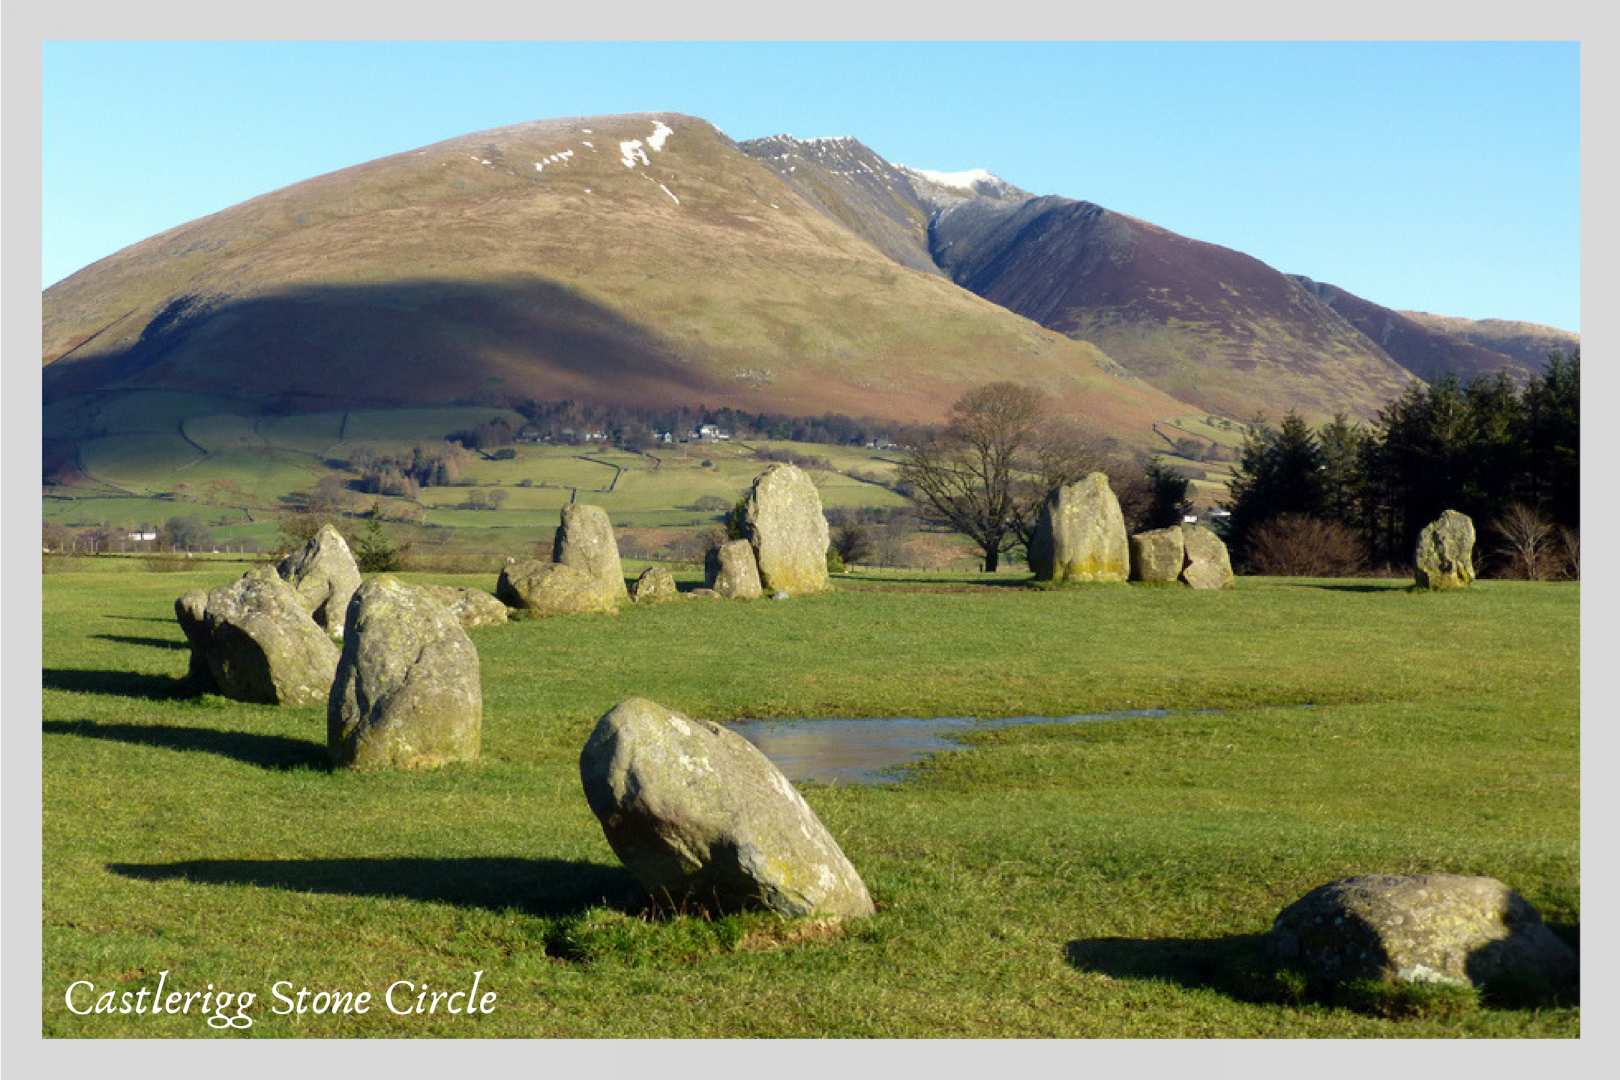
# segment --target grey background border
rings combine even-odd
[[[957,1072],[1041,1068],[1073,1073],[1118,1064],[1137,1072],[1252,1070],[1346,1076],[1380,1064],[1524,1073],[1575,1066],[1583,1075],[1615,1041],[1615,992],[1605,975],[1615,951],[1614,786],[1608,774],[1616,742],[1608,700],[1620,630],[1614,603],[1620,571],[1606,561],[1618,515],[1609,485],[1585,476],[1583,506],[1590,559],[1583,584],[1582,665],[1583,910],[1597,917],[1583,920],[1583,1038],[1577,1043],[1273,1043],[817,1042],[766,1045],[743,1042],[256,1042],[251,1053],[233,1041],[45,1041],[40,1038],[40,580],[31,542],[39,527],[40,45],[46,39],[453,39],[921,40],[1140,39],[1577,40],[1582,43],[1582,335],[1602,359],[1585,370],[1588,459],[1594,461],[1604,435],[1591,424],[1616,404],[1617,372],[1606,351],[1615,340],[1608,305],[1617,283],[1604,241],[1614,238],[1614,33],[1593,4],[1370,0],[1348,7],[1251,0],[1224,5],[1175,0],[1107,9],[1023,0],[1001,4],[829,2],[783,6],[622,0],[610,9],[485,0],[429,5],[349,0],[285,0],[273,7],[184,0],[149,2],[7,0],[0,43],[3,123],[0,243],[5,440],[13,447],[4,477],[12,527],[5,529],[5,609],[21,616],[5,625],[0,775],[3,779],[3,897],[0,901],[0,1031],[6,1070],[107,1068],[185,1076],[228,1070],[237,1075],[280,1075],[289,1065],[321,1075],[358,1066],[406,1075],[510,1063],[531,1073],[582,1066],[619,1072],[655,1067],[662,1075],[898,1069]]]

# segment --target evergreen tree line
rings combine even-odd
[[[1511,517],[1530,514],[1574,544],[1579,530],[1579,350],[1569,356],[1553,353],[1544,371],[1520,385],[1502,373],[1464,383],[1454,376],[1412,385],[1365,427],[1340,416],[1314,430],[1291,411],[1275,429],[1260,419],[1250,425],[1232,483],[1227,539],[1235,561],[1250,567],[1261,561],[1280,521],[1294,524],[1296,532],[1313,522],[1317,536],[1348,535],[1358,545],[1359,562],[1395,567],[1409,565],[1420,530],[1448,508],[1470,515],[1476,526],[1476,560],[1493,552]]]

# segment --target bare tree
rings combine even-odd
[[[1530,580],[1544,580],[1550,575],[1554,557],[1553,544],[1554,526],[1544,518],[1537,509],[1525,503],[1512,503],[1494,525],[1494,530],[1501,540],[1495,552],[1507,560],[1515,575]]]
[[[1560,547],[1564,562],[1564,569],[1567,576],[1573,580],[1580,580],[1580,536],[1579,531],[1562,525],[1559,530]]]
[[[927,517],[967,536],[981,551],[985,571],[996,570],[1001,554],[1017,544],[1016,526],[1021,486],[1013,473],[1020,454],[1028,450],[1045,411],[1044,397],[1038,390],[1000,381],[966,393],[951,406],[944,430],[918,443],[908,454],[901,468],[901,483],[909,486]]]

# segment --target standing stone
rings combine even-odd
[[[780,463],[771,465],[755,479],[745,504],[744,527],[757,563],[759,577],[765,589],[799,595],[829,589],[827,558],[830,535],[819,494],[809,476],[793,464]]]
[[[454,615],[465,629],[502,624],[509,621],[509,608],[492,594],[484,590],[455,586],[428,585],[419,586]]]
[[[1181,528],[1172,527],[1138,533],[1129,537],[1130,565],[1130,580],[1148,583],[1176,583],[1180,577],[1185,557],[1185,546]]]
[[[580,773],[586,797],[614,851],[654,898],[664,903],[693,903],[727,911],[757,906],[784,915],[866,916],[875,910],[866,887],[834,839],[785,776],[747,739],[714,723],[694,720],[645,699],[631,698],[602,716],[581,752]]]
[[[200,692],[217,692],[218,688],[206,659],[208,638],[206,619],[207,592],[200,590],[190,590],[175,600],[176,618],[190,646],[187,680]]]
[[[503,603],[534,616],[596,612],[616,613],[617,605],[612,595],[603,589],[599,580],[571,566],[534,560],[509,563],[501,572],[495,594]]]
[[[1475,541],[1475,530],[1471,517],[1449,508],[1437,519],[1425,527],[1420,534],[1414,556],[1414,573],[1417,587],[1434,591],[1463,588],[1474,580],[1472,553]]]
[[[338,663],[338,649],[309,616],[300,595],[269,566],[255,568],[236,581],[206,593],[199,621],[197,594],[189,593],[177,600],[177,615],[193,649],[192,671],[205,667],[219,693],[234,700],[301,706],[324,703]]]
[[[1128,546],[1123,514],[1103,472],[1092,472],[1078,482],[1053,489],[1042,505],[1029,547],[1029,564],[1036,580],[1060,582],[1126,581],[1129,571]]]
[[[1279,913],[1267,944],[1274,959],[1301,969],[1316,982],[1332,984],[1365,978],[1399,982],[1430,982],[1482,986],[1504,979],[1516,987],[1555,989],[1574,980],[1577,961],[1572,949],[1547,928],[1535,908],[1501,882],[1491,878],[1445,875],[1351,877],[1318,887]]]
[[[562,507],[560,524],[554,536],[553,562],[581,570],[599,585],[604,594],[617,603],[628,600],[621,559],[608,515],[602,507],[582,504],[569,504]]]
[[[457,617],[426,591],[403,584],[389,575],[370,579],[356,592],[348,611],[342,656],[328,698],[328,751],[335,766],[359,769],[436,767],[452,761],[473,761],[479,757],[482,709],[478,654]]]
[[[277,566],[277,573],[294,587],[314,621],[334,636],[341,636],[349,599],[361,583],[361,573],[346,541],[332,525],[326,524],[297,551],[286,556]]]
[[[655,566],[645,569],[631,588],[631,595],[634,602],[638,604],[660,603],[679,599],[679,593],[673,576],[667,568]]]
[[[706,585],[722,597],[740,599],[758,599],[764,594],[755,561],[754,550],[747,540],[735,540],[711,549],[707,552],[705,562]]]
[[[1182,524],[1181,529],[1184,539],[1186,562],[1180,578],[1189,586],[1196,589],[1221,589],[1233,587],[1235,581],[1227,548],[1223,541],[1209,528],[1196,524]]]

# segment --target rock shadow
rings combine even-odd
[[[1255,1002],[1276,1001],[1274,985],[1276,968],[1265,953],[1266,934],[1253,934],[1204,939],[1171,938],[1157,939],[1102,938],[1072,940],[1065,945],[1065,959],[1078,970],[1103,974],[1116,978],[1168,981],[1188,989],[1213,989],[1240,1000]]]
[[[42,672],[42,685],[44,689],[161,701],[197,697],[200,691],[187,678],[116,670],[45,668]]]
[[[172,650],[184,650],[189,648],[188,643],[182,640],[167,639],[152,637],[111,634],[95,634],[90,635],[93,639],[125,644]]]
[[[1358,593],[1408,593],[1415,590],[1411,583],[1390,582],[1373,584],[1330,584],[1292,583],[1290,587],[1328,591]]]
[[[172,749],[177,751],[210,753],[271,770],[329,767],[330,759],[325,745],[291,737],[159,724],[107,723],[80,721],[44,721],[43,732]]]
[[[181,881],[219,885],[245,885],[299,892],[362,897],[398,898],[544,916],[569,916],[600,905],[633,911],[642,897],[632,876],[623,867],[583,861],[545,858],[487,857],[440,858],[398,857],[265,860],[195,860],[154,864],[108,863],[108,870],[131,879],[154,882]]]

